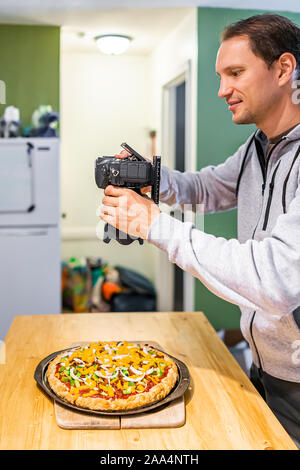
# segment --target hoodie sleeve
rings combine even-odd
[[[300,303],[300,186],[299,184],[295,197],[291,203],[287,213],[279,216],[270,236],[261,241],[251,240],[241,243],[235,239],[228,240],[221,237],[216,237],[195,228],[192,223],[180,221],[162,213],[154,220],[148,232],[147,241],[168,253],[170,261],[200,280],[214,294],[242,308],[257,310],[264,314],[279,316],[292,312]]]
[[[162,165],[161,173],[160,196],[160,201],[169,205],[174,205],[178,206],[182,209],[185,204],[192,204],[194,211],[196,204],[203,204],[204,213],[209,213],[220,212],[235,208],[237,204],[235,192],[239,173],[244,155],[248,144],[252,136],[239,148],[235,154],[226,159],[225,163],[215,166],[210,165],[197,172],[180,172],[175,170],[171,170]]]

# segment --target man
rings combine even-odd
[[[150,199],[123,188],[107,187],[103,201],[101,219],[132,235],[142,237],[150,243],[167,252],[170,260],[196,277],[216,295],[239,306],[242,312],[241,329],[252,350],[254,362],[251,369],[251,379],[277,417],[299,446],[300,440],[300,109],[296,86],[300,73],[300,29],[286,18],[278,15],[258,15],[227,26],[223,32],[216,62],[216,71],[220,78],[219,97],[225,99],[232,114],[232,120],[237,124],[255,123],[257,131],[230,157],[221,165],[207,167],[196,173],[180,173],[163,167],[160,194],[161,201],[171,204],[203,204],[206,214],[238,208],[238,240],[216,237],[198,230],[189,222],[183,223],[161,212]],[[120,158],[127,154],[122,152]]]

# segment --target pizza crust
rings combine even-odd
[[[167,396],[174,386],[178,377],[178,372],[176,364],[169,356],[164,353],[164,360],[171,362],[171,365],[166,376],[157,384],[150,388],[150,390],[134,395],[132,395],[125,399],[119,398],[114,399],[110,398],[105,399],[98,397],[81,397],[75,398],[66,385],[55,376],[57,364],[60,362],[61,358],[65,356],[66,352],[75,351],[78,349],[76,348],[64,352],[56,357],[49,365],[46,373],[49,384],[52,390],[60,397],[74,405],[93,410],[110,410],[114,411],[121,410],[129,410],[157,402]]]
[[[74,397],[70,392],[67,386],[62,382],[55,376],[56,370],[56,365],[60,362],[61,358],[65,356],[66,352],[67,351],[63,351],[65,352],[59,355],[52,361],[51,361],[49,365],[46,373],[49,384],[51,388],[57,395],[71,403],[74,404]],[[74,349],[70,349],[68,352],[73,350]]]

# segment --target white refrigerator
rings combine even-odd
[[[9,139],[0,139],[0,340],[4,340],[15,315],[57,314],[61,312],[61,302],[60,287],[61,283],[60,250],[61,243],[60,236],[59,152],[59,138],[11,138]]]

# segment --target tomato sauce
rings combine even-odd
[[[113,383],[114,393],[113,398],[108,395],[104,395],[95,391],[95,394],[91,395],[90,398],[96,398],[109,399],[113,400],[123,398],[121,399],[126,399],[133,395],[137,395],[140,393],[136,391],[129,394],[123,394],[122,390],[118,388],[114,388]],[[143,381],[147,380],[147,385],[144,392],[148,392],[153,386],[158,385],[149,378],[151,377],[144,377]],[[79,390],[79,396],[82,397],[82,395],[91,391],[91,389],[87,387],[88,388]],[[161,378],[160,376],[160,381],[167,376],[170,366],[166,366],[164,372]],[[60,376],[60,381],[65,374],[60,373],[59,370],[61,366],[59,363],[56,367],[56,371]],[[67,387],[70,391],[71,386],[70,382],[63,382]],[[103,384],[108,385],[109,383],[107,379],[103,379]],[[124,381],[122,377],[120,379],[123,386]],[[162,355],[157,357],[163,357]]]

